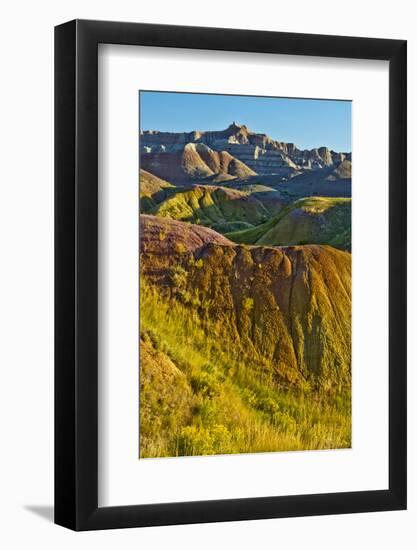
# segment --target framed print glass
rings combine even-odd
[[[56,523],[78,530],[400,509],[406,506],[405,233],[406,43],[402,41],[74,20],[56,28]]]

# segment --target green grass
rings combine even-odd
[[[200,455],[317,449],[346,448],[351,446],[351,409],[350,392],[346,389],[338,393],[333,393],[286,387],[275,380],[272,368],[253,357],[247,356],[212,319],[205,318],[201,313],[201,304],[190,299],[186,305],[173,298],[162,297],[156,288],[147,283],[142,275],[140,291],[141,371],[140,424],[140,457]],[[245,307],[252,308],[249,301]]]
[[[141,213],[147,213],[153,209],[162,201],[175,191],[175,186],[166,181],[161,179],[146,171],[141,169],[139,176],[139,195],[140,199],[139,204]]]
[[[267,220],[269,213],[260,200],[240,191],[216,186],[196,186],[191,188],[180,189],[149,211],[151,214],[210,227],[222,233],[244,229],[263,222]]]
[[[278,214],[264,223],[245,230],[228,232],[226,236],[237,243],[268,245],[326,244],[349,251],[351,247],[351,198],[321,197],[308,197],[297,200],[281,210]]]

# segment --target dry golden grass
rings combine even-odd
[[[141,432],[140,457],[199,455],[341,448],[351,447],[351,417],[350,386],[336,392],[293,387],[289,389],[277,382],[273,370],[264,362],[251,361],[251,357],[233,353],[236,348],[225,333],[219,339],[215,324],[207,318],[203,320],[196,310],[175,299],[161,296],[159,290],[141,278],[141,397],[140,420]]]

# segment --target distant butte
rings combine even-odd
[[[295,144],[282,142],[273,139],[266,134],[253,132],[245,125],[233,121],[226,129],[218,131],[162,132],[155,130],[144,130],[140,134],[141,167],[162,178],[166,178],[170,181],[189,180],[201,180],[207,178],[233,179],[259,175],[279,175],[286,177],[297,171],[314,170],[332,166],[336,167],[344,160],[351,160],[351,153],[336,152],[325,146],[308,150],[301,150]]]

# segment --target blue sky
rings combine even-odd
[[[327,146],[336,151],[351,152],[351,101],[276,98],[161,92],[140,92],[140,126],[142,130],[153,130],[177,132],[186,132],[194,130],[223,130],[233,121],[246,125],[254,132],[265,133],[277,140],[295,143],[300,149]]]

